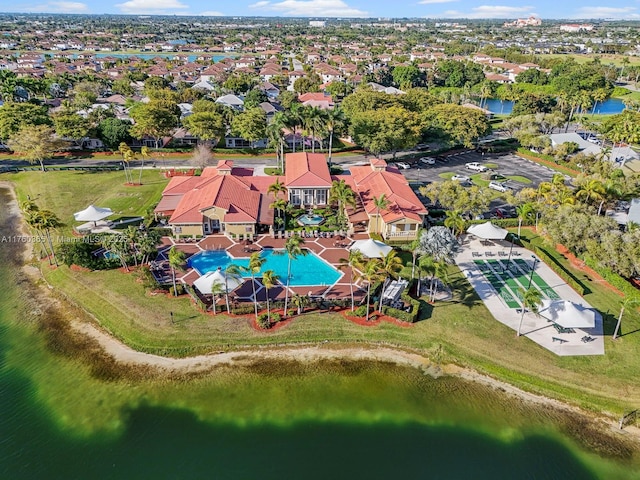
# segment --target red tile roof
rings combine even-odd
[[[331,179],[325,156],[321,154],[302,152],[286,154],[285,185],[288,187],[331,187]]]
[[[384,193],[389,202],[388,208],[381,211],[383,220],[388,223],[404,218],[408,218],[419,222],[423,221],[421,215],[426,215],[428,212],[406,181],[405,177],[396,169],[387,168],[381,171],[374,171],[371,165],[350,168],[351,175],[355,189],[363,202],[365,211],[369,214],[374,214],[377,210],[373,201],[373,197],[379,197]]]

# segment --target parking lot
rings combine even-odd
[[[408,169],[401,170],[409,182],[413,184],[423,184],[436,181],[444,181],[440,174],[449,172],[469,176],[476,173],[465,168],[465,163],[476,162],[483,164],[495,164],[499,166],[493,170],[504,176],[520,176],[528,178],[533,183],[525,185],[511,180],[506,183],[516,192],[520,189],[526,187],[536,188],[541,182],[550,181],[555,172],[548,168],[512,154],[500,155],[483,154],[473,151],[469,151],[446,156],[446,161],[438,160],[435,165],[431,166],[415,163]]]

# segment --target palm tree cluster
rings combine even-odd
[[[41,241],[46,256],[51,258],[56,266],[58,266],[56,255],[51,235],[51,231],[60,228],[63,224],[53,211],[40,209],[36,203],[32,200],[26,200],[21,206],[24,213],[27,224],[37,232],[41,239],[46,239],[46,243]]]

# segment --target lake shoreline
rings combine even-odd
[[[109,358],[118,367],[124,370],[143,367],[147,373],[159,377],[178,378],[211,374],[219,367],[239,367],[251,365],[261,360],[290,361],[309,363],[324,361],[359,361],[384,362],[417,369],[434,378],[446,375],[454,376],[493,388],[523,402],[540,405],[582,416],[595,425],[606,428],[613,435],[621,435],[620,439],[631,441],[640,449],[640,429],[630,425],[619,431],[616,419],[604,412],[592,412],[547,396],[531,393],[472,369],[453,364],[440,365],[421,354],[407,350],[372,344],[354,346],[336,343],[311,344],[279,346],[251,347],[183,358],[171,358],[137,351],[117,339],[92,322],[77,318],[66,319],[71,332],[65,334],[84,337],[87,348],[99,349],[101,356]],[[62,302],[68,301],[54,297],[40,269],[30,264],[33,253],[32,244],[23,243],[23,271],[37,295],[34,299],[40,306],[40,310],[64,310]],[[28,230],[18,204],[14,188],[10,182],[0,182],[0,188],[7,188],[12,200],[6,207],[18,220],[16,227],[21,235],[28,235]],[[92,317],[82,306],[73,304],[87,316]]]

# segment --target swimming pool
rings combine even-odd
[[[308,255],[298,257],[291,262],[291,273],[290,286],[303,286],[332,285],[340,278],[341,273],[310,251]],[[189,258],[188,265],[196,270],[202,275],[219,267],[224,270],[231,262],[241,267],[247,267],[249,262],[248,258],[233,259],[223,250],[216,251],[207,251],[198,253]],[[260,271],[272,270],[278,275],[281,283],[286,284],[286,280],[288,261],[288,255],[277,255],[273,249],[262,250],[261,256],[267,260]],[[249,277],[251,275],[243,275]]]

